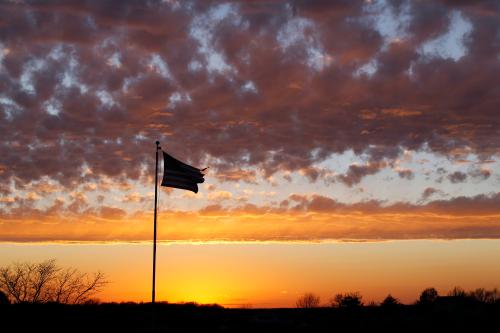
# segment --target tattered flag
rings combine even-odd
[[[204,174],[201,172],[207,169],[199,169],[186,164],[176,159],[163,151],[164,161],[164,173],[162,181],[161,186],[171,187],[181,189],[192,191],[197,194],[198,188],[197,183],[204,183]]]

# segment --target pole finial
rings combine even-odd
[[[157,147],[160,143],[159,141],[156,141],[156,142]]]

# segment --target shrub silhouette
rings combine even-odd
[[[300,297],[296,302],[296,307],[299,308],[314,308],[319,307],[320,303],[320,297],[312,293],[306,293]]]
[[[363,305],[362,300],[362,296],[357,292],[349,292],[351,293],[340,294],[342,293],[337,294],[331,301],[331,306],[335,307],[344,308],[355,308],[359,307]]]
[[[420,295],[418,303],[422,305],[426,305],[434,303],[439,295],[436,289],[434,288],[426,288],[426,289],[422,291],[421,295]]]
[[[381,307],[388,308],[393,308],[401,305],[401,304],[398,299],[394,298],[391,294],[387,294],[389,295],[384,299],[380,305]]]
[[[0,305],[10,304],[10,302],[7,296],[4,292],[0,291]]]
[[[64,269],[57,266],[54,260],[49,260],[38,263],[16,263],[6,267],[0,267],[0,289],[13,303],[46,303],[50,302],[70,304],[80,304],[85,302],[93,295],[98,292],[108,283],[105,279],[103,273],[98,272],[91,275],[79,272],[77,269],[71,268]]]

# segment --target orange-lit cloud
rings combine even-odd
[[[316,195],[309,196],[293,195],[287,201],[280,204],[282,208],[258,207],[250,204],[232,209],[225,209],[217,205],[209,206],[197,212],[166,211],[159,214],[159,240],[189,242],[234,241],[302,241],[407,239],[436,238],[452,239],[459,238],[500,238],[500,195],[492,196],[478,196],[474,198],[458,198],[448,201],[433,201],[423,205],[414,205],[402,203],[386,206],[374,201],[348,205],[337,202],[329,198]],[[98,211],[72,215],[61,215],[52,211],[43,213],[34,211],[4,216],[0,219],[1,241],[27,242],[36,241],[147,241],[151,239],[152,221],[152,214],[140,213],[128,216],[119,208],[103,207]]]

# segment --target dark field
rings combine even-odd
[[[18,332],[22,331],[41,332],[147,332],[155,331],[162,332],[312,332],[381,331],[417,332],[436,331],[450,332],[467,330],[473,332],[486,331],[497,332],[500,316],[500,304],[480,304],[468,302],[455,302],[451,301],[427,306],[415,305],[390,308],[367,306],[353,309],[331,308],[297,309],[228,309],[217,306],[207,306],[163,304],[156,304],[154,315],[151,304],[103,304],[73,305],[51,304],[17,304],[0,306],[1,332]]]

